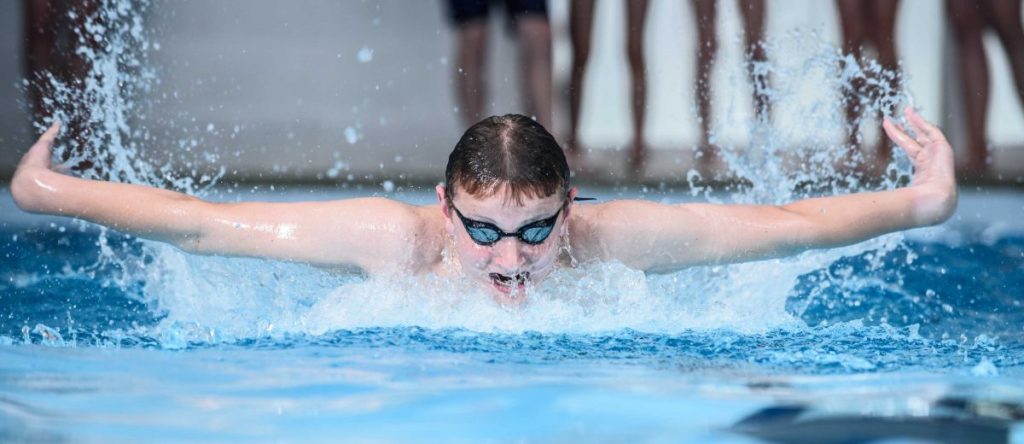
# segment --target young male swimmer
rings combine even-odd
[[[913,159],[914,173],[911,185],[900,189],[801,200],[785,205],[660,204],[637,199],[585,204],[573,203],[578,191],[569,184],[569,169],[561,147],[543,127],[525,116],[513,115],[487,118],[468,129],[449,156],[444,185],[437,185],[437,205],[415,206],[384,198],[364,198],[317,202],[273,203],[213,203],[175,192],[143,186],[87,180],[59,174],[51,169],[51,149],[60,125],[54,124],[23,157],[10,186],[15,202],[25,211],[69,216],[92,221],[132,235],[167,242],[189,252],[263,257],[330,266],[354,266],[371,275],[394,273],[458,273],[490,289],[498,302],[516,304],[524,301],[528,288],[557,268],[591,260],[616,261],[645,272],[666,272],[698,264],[745,261],[859,242],[885,233],[940,223],[952,215],[957,199],[952,150],[941,132],[909,108],[904,110],[915,138],[887,119],[884,131]]]

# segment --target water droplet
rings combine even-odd
[[[357,130],[350,126],[345,128],[344,135],[346,140],[350,145],[355,143],[359,141],[360,136]]]
[[[360,63],[367,63],[373,60],[374,50],[364,46],[359,50],[357,54],[357,58]]]

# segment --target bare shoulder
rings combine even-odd
[[[413,206],[412,210],[415,214],[413,221],[416,225],[412,230],[413,236],[411,244],[413,249],[411,259],[415,265],[415,269],[420,272],[428,271],[441,261],[446,238],[445,223],[439,204],[430,204],[432,205]]]
[[[633,225],[632,221],[636,216],[649,211],[653,203],[639,200],[617,200],[609,202],[576,204],[570,223],[571,240],[573,249],[577,255],[585,256],[577,259],[590,259],[609,260],[617,258],[617,244],[625,239],[623,235],[629,232],[628,228]]]
[[[694,229],[700,218],[690,204],[666,204],[643,200],[617,200],[604,203],[577,205],[570,226],[573,250],[579,260],[615,260],[637,269],[647,270],[654,266],[651,262],[667,243],[683,242],[694,237]]]
[[[630,199],[626,200],[616,200],[603,203],[589,204],[577,204],[572,227],[577,228],[582,232],[592,232],[607,235],[622,231],[640,224],[645,227],[657,226],[659,222],[669,222],[664,218],[685,219],[693,215],[692,204],[665,204],[645,200]],[[644,225],[652,222],[654,225]]]
[[[359,262],[365,270],[372,273],[393,271],[416,272],[427,270],[440,258],[444,243],[443,219],[437,205],[414,205],[386,198],[373,197],[343,200],[327,203],[327,208],[339,209],[335,215],[351,219],[325,225],[351,230],[353,237],[347,236],[354,247],[363,250],[358,253],[363,259]]]
[[[212,206],[206,218],[211,231],[217,232],[216,245],[211,245],[207,250],[232,254],[268,257],[306,262],[328,267],[355,266],[371,274],[394,271],[413,272],[429,268],[439,257],[443,242],[443,222],[436,206],[417,206],[385,198],[371,197],[341,200],[279,203],[252,202]]]

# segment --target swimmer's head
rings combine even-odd
[[[452,244],[452,252],[465,275],[489,288],[499,302],[516,305],[524,301],[528,288],[549,274],[559,262],[561,247],[568,239],[568,223],[576,190],[569,187],[569,168],[561,147],[543,127],[530,118],[520,115],[506,115],[487,118],[468,129],[450,155],[444,184],[436,188]]]
[[[478,198],[490,197],[500,191],[512,202],[521,206],[526,198],[541,198],[557,194],[567,195],[569,188],[569,167],[563,151],[552,135],[533,119],[517,114],[489,117],[468,128],[450,155],[446,169],[445,183],[446,197],[450,200],[458,193],[465,193]]]

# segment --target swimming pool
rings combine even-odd
[[[523,309],[505,309],[452,283],[412,277],[375,282],[298,265],[237,258],[195,257],[69,221],[21,214],[4,192],[0,301],[0,441],[286,441],[549,442],[553,441],[738,442],[848,442],[856,437],[971,442],[1021,442],[1024,411],[1024,312],[1021,308],[1024,263],[1024,195],[1014,191],[966,191],[956,216],[945,224],[842,249],[748,264],[700,267],[671,275],[646,277],[606,263],[553,278],[558,288],[541,291]],[[608,189],[588,191],[603,199],[628,196],[671,201],[680,197]],[[395,195],[410,202],[429,202],[430,192]],[[308,191],[272,195],[285,200],[309,198]],[[317,191],[324,198],[342,197],[337,192]]]
[[[197,256],[68,220],[26,215],[15,208],[6,189],[0,199],[0,441],[61,442],[215,441],[476,442],[761,442],[846,442],[872,439],[989,442],[1023,441],[1024,367],[1024,194],[1011,190],[965,190],[956,217],[938,227],[888,235],[858,245],[745,264],[697,267],[671,274],[647,276],[614,263],[590,264],[554,273],[518,308],[501,307],[461,280],[409,275],[377,279],[266,260]],[[216,177],[175,176],[173,167],[149,158],[142,149],[183,148],[169,157],[216,170],[218,158],[247,149],[243,146],[197,153],[206,123],[186,116],[153,116],[146,112],[157,71],[147,64],[146,1],[104,1],[102,26],[89,29],[107,45],[95,52],[86,91],[53,84],[54,116],[66,121],[84,120],[98,129],[64,150],[99,164],[83,175],[185,190],[218,200],[302,200],[363,196],[372,192],[323,189],[251,192],[238,185],[204,190]],[[859,183],[836,185],[835,161],[847,152],[834,142],[847,123],[832,93],[855,79],[879,74],[812,40],[806,58],[781,59],[773,67],[773,103],[793,116],[813,116],[815,125],[749,127],[753,149],[724,153],[733,171],[750,182],[751,188],[713,193],[636,189],[582,189],[583,194],[603,200],[619,198],[775,203],[808,195],[807,183],[833,193],[868,188]],[[888,91],[862,104],[872,110],[914,101],[905,91]],[[433,201],[432,190],[403,191],[392,184],[383,193],[410,203]],[[160,118],[187,131],[167,139],[149,126]],[[810,155],[785,151],[794,133],[805,138]],[[889,172],[905,179],[909,169],[904,161]],[[325,175],[340,178],[341,159]],[[785,162],[800,159],[796,173]]]

